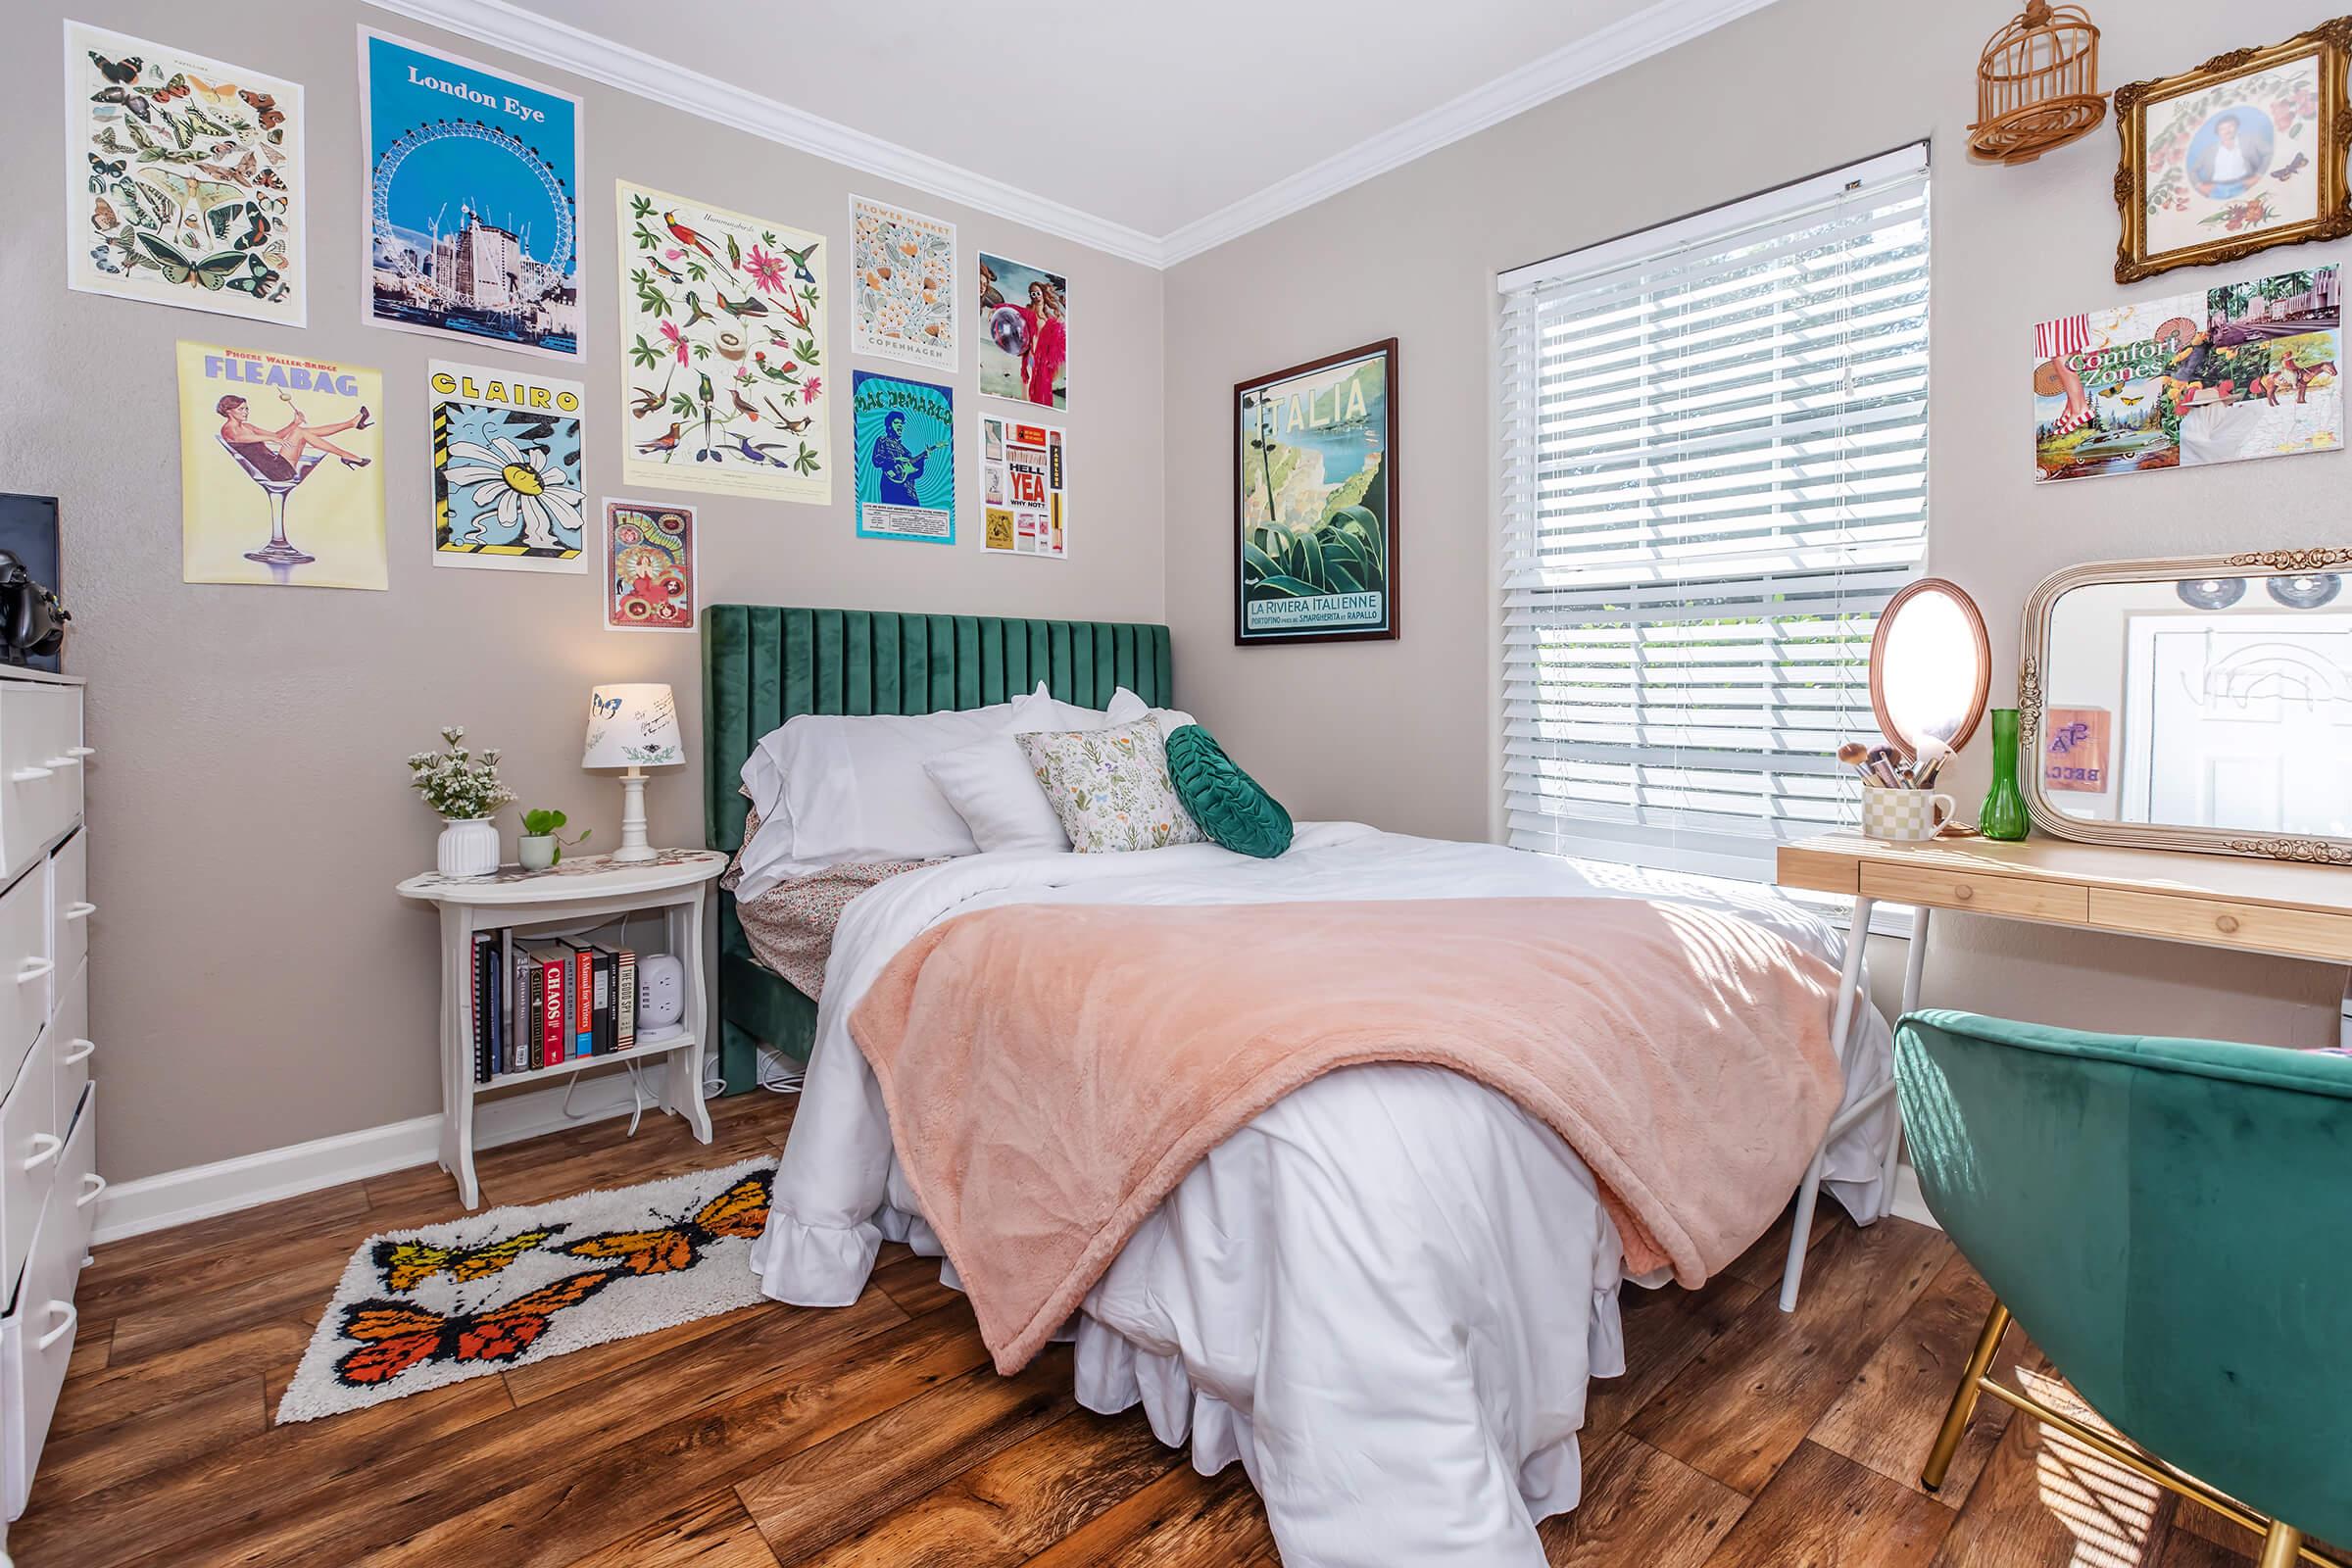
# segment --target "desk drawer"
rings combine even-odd
[[[2352,916],[2111,889],[2092,889],[2089,896],[2090,922],[2096,926],[2132,934],[2352,963]]]
[[[53,1054],[45,1049],[28,1053],[6,1099],[0,1102],[0,1300],[4,1300],[24,1263],[37,1219],[56,1180],[61,1147],[55,1102]]]
[[[54,960],[49,957],[48,888],[44,868],[37,864],[0,894],[0,1077],[13,1078],[24,1053],[30,1048],[49,1015]]]
[[[77,830],[50,856],[50,930],[47,954],[56,963],[55,975],[60,978],[72,975],[80,964],[88,947],[88,918],[96,912],[96,906],[87,901],[86,830]]]
[[[0,1323],[0,1446],[5,1447],[5,1512],[12,1523],[24,1512],[36,1463],[73,1354],[76,1318],[72,1299],[82,1257],[71,1202],[52,1203],[42,1217],[13,1308]]]
[[[1861,895],[1940,908],[1978,911],[2014,918],[2057,922],[2081,922],[2087,917],[2086,890],[2021,878],[1984,875],[1926,866],[1902,866],[1865,862],[1860,871]]]
[[[59,992],[59,1004],[37,1049],[52,1054],[55,1079],[56,1123],[60,1128],[72,1126],[74,1107],[81,1102],[83,1087],[90,1081],[96,1048],[88,1033],[88,986],[85,960]]]
[[[87,1087],[67,1123],[66,1146],[61,1157],[59,1177],[51,1200],[51,1213],[68,1223],[67,1251],[76,1264],[88,1253],[97,1217],[98,1203],[108,1185],[96,1174],[97,1146],[95,1102],[98,1091],[94,1085]]]
[[[79,689],[12,682],[0,687],[0,873],[12,876],[37,859],[42,849],[67,832],[82,811],[82,761],[88,751],[82,745]]]

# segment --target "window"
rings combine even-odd
[[[1925,144],[1502,276],[1500,343],[1504,777],[1510,842],[1518,847],[1726,875],[1769,877],[1775,844],[1856,820],[1858,781],[1834,756],[1839,741],[1875,734],[1866,679],[1870,640],[1882,606],[1922,564],[1927,527],[1929,233]]]

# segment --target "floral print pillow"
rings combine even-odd
[[[1148,718],[1096,731],[1025,733],[1016,737],[1032,769],[1077,853],[1110,853],[1145,850],[1204,841],[1206,837],[1181,802],[1170,776],[1162,732],[1154,720]]]

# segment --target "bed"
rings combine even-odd
[[[1261,1494],[1286,1562],[1320,1568],[1375,1563],[1535,1565],[1543,1560],[1534,1525],[1581,1496],[1580,1429],[1588,1379],[1624,1370],[1617,1302],[1628,1248],[1591,1167],[1545,1123],[1489,1086],[1438,1067],[1378,1061],[1334,1070],[1287,1094],[1202,1156],[1134,1229],[1055,1337],[1072,1341],[1078,1399],[1106,1413],[1141,1405],[1162,1442],[1189,1445],[1203,1474],[1241,1462]],[[1381,833],[1359,824],[1306,823],[1280,859],[1253,862],[1207,844],[1127,855],[982,854],[897,876],[851,901],[837,929],[820,1007],[758,963],[730,900],[722,900],[720,1000],[734,1083],[750,1082],[749,1044],[761,1038],[808,1057],[808,1079],[754,1265],[771,1297],[816,1306],[855,1300],[884,1238],[935,1256],[946,1250],[897,1154],[885,1100],[845,1017],[912,940],[958,916],[1111,905],[1136,909],[1478,897],[1627,900],[1749,921],[1836,965],[1836,933],[1770,892]],[[1064,700],[1093,707],[1121,685],[1163,707],[1175,696],[1164,627],[718,607],[706,625],[712,847],[738,849],[746,813],[734,781],[760,737],[798,712],[909,712],[997,702],[1043,679]],[[1876,1215],[1887,1126],[1866,1120],[1831,1147],[1827,1184],[1858,1216]],[[1866,1008],[1844,1043],[1846,1104],[1886,1080],[1886,1023]]]

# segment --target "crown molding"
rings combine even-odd
[[[1774,0],[1660,0],[1652,5],[1208,216],[1180,226],[1159,241],[1163,269],[1194,257],[1590,83],[1692,39],[1771,4]]]
[[[1150,267],[1171,267],[1769,5],[1774,0],[1663,0],[1160,238],[817,116],[503,0],[367,0],[374,7],[941,198]]]
[[[368,0],[377,8],[932,195],[994,215],[1146,266],[1162,267],[1160,241],[1150,234],[804,111],[503,0]]]

